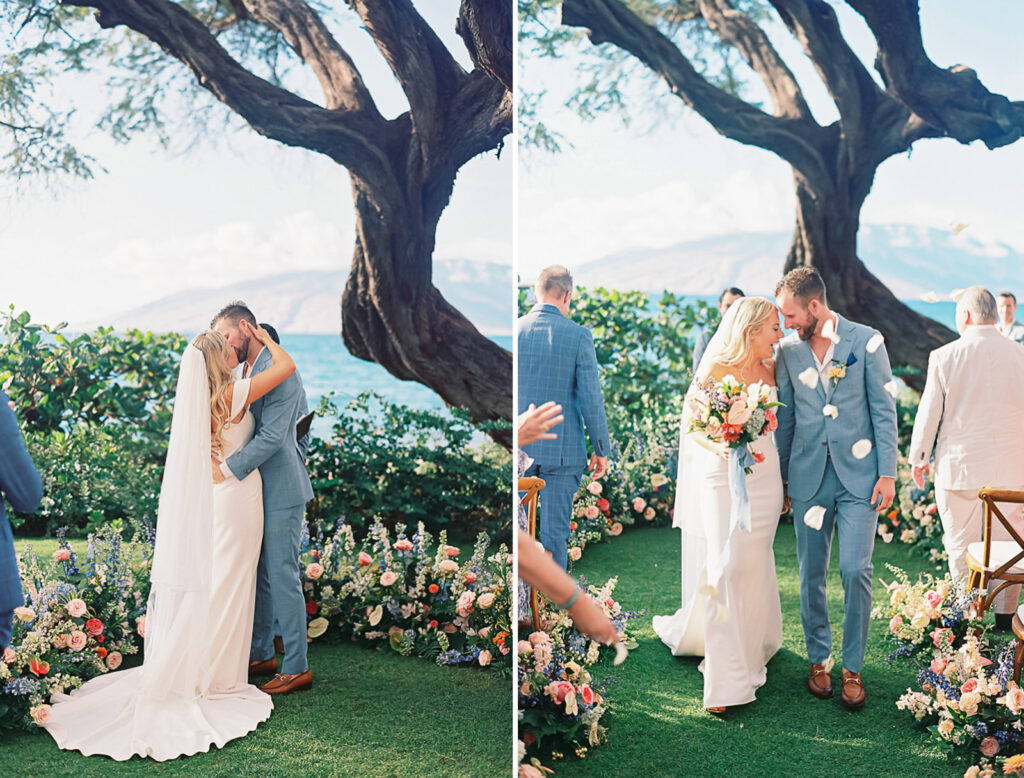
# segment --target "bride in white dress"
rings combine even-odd
[[[218,332],[201,332],[184,351],[178,379],[167,458],[160,496],[142,666],[96,677],[69,695],[53,695],[51,717],[44,726],[61,748],[126,760],[137,754],[161,761],[205,751],[248,733],[269,717],[273,707],[272,698],[247,682],[249,651],[253,623],[256,569],[263,535],[262,483],[257,469],[242,481],[232,479],[213,485],[211,459],[223,459],[246,444],[254,435],[254,420],[247,406],[287,379],[296,370],[292,358],[260,327],[251,331],[272,353],[273,367],[249,379],[235,381],[231,371],[238,363],[235,352]]]
[[[689,403],[685,403],[673,524],[682,529],[682,607],[672,616],[654,616],[653,629],[676,656],[704,656],[699,668],[704,676],[703,707],[716,714],[728,707],[753,702],[756,690],[766,682],[766,663],[782,645],[781,611],[772,545],[783,504],[783,488],[777,450],[771,432],[749,445],[758,460],[746,480],[750,509],[750,530],[740,528],[731,516],[732,499],[728,473],[728,449],[698,432],[689,433]],[[759,381],[773,387],[772,400],[776,398],[773,360],[774,346],[784,336],[774,304],[765,298],[742,298],[728,309],[699,366],[688,397],[698,384],[730,375],[748,386]]]

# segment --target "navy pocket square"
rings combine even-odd
[[[855,355],[851,352],[847,360],[846,365],[848,367],[856,363],[857,359]]]

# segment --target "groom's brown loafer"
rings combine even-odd
[[[276,673],[278,669],[278,664],[276,656],[266,660],[251,660],[249,663],[249,674],[256,675],[267,675]]]
[[[307,690],[312,687],[312,676],[311,672],[308,668],[306,671],[296,674],[278,674],[270,681],[258,687],[262,691],[268,694],[286,694],[298,691]]]
[[[811,664],[808,686],[810,692],[815,696],[821,699],[827,699],[833,697],[832,679],[831,681],[830,668],[825,664]]]
[[[843,668],[843,679],[841,695],[841,704],[849,710],[858,710],[863,707],[866,701],[866,693],[859,673],[852,673]]]

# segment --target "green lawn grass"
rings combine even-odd
[[[197,776],[397,776],[508,776],[512,768],[511,681],[478,668],[448,668],[421,659],[402,657],[389,649],[375,650],[345,643],[316,642],[310,645],[309,661],[315,677],[313,690],[276,699],[272,717],[249,736],[230,742],[223,749],[163,763],[136,758],[126,763],[59,750],[46,732],[22,733],[0,737],[0,776],[24,777],[154,775]],[[53,553],[56,541],[33,540],[31,544],[39,555]],[[77,553],[84,552],[84,542],[71,542]],[[27,541],[17,541],[21,551]]]
[[[598,672],[616,678],[606,697],[613,710],[607,717],[608,741],[580,760],[573,758],[551,764],[559,776],[845,776],[961,776],[968,765],[949,762],[934,748],[909,714],[896,710],[894,702],[913,681],[913,672],[900,662],[888,667],[884,660],[891,647],[883,638],[885,623],[872,621],[863,676],[869,703],[861,712],[848,712],[839,705],[837,680],[840,676],[843,593],[838,573],[838,544],[834,544],[828,587],[836,668],[833,673],[836,696],[830,700],[816,700],[806,689],[808,665],[799,613],[798,573],[793,526],[780,525],[774,546],[783,614],[784,644],[768,666],[768,681],[751,704],[730,709],[720,718],[702,710],[702,679],[697,658],[673,658],[651,628],[651,616],[672,613],[679,606],[680,550],[678,529],[641,529],[588,549],[573,571],[598,584],[613,576],[620,577],[615,596],[626,610],[647,609],[647,614],[630,622],[639,646],[622,666],[613,669],[607,659]],[[874,598],[876,606],[885,596],[881,580],[892,580],[883,563],[891,562],[912,574],[932,568],[904,547],[877,543],[874,554]]]

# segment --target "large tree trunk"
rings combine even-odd
[[[419,381],[437,392],[448,405],[465,407],[475,421],[512,417],[512,354],[481,334],[470,321],[446,301],[430,281],[437,219],[451,190],[419,195],[420,187],[414,185],[408,195],[377,191],[353,175],[356,215],[356,246],[351,271],[342,299],[342,337],[347,348],[354,356],[379,363],[399,379]],[[504,446],[511,447],[511,430],[491,433]]]
[[[956,333],[939,323],[915,312],[903,303],[869,270],[857,256],[857,237],[862,198],[851,194],[851,186],[811,186],[805,177],[796,171],[797,218],[793,241],[785,267],[786,271],[802,266],[814,267],[825,280],[830,307],[851,320],[874,327],[884,335],[891,364],[895,367],[908,365],[921,371],[903,378],[908,384],[919,390],[923,389],[928,356],[930,351],[956,338]]]

